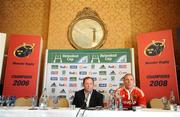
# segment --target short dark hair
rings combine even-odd
[[[130,73],[128,73],[124,75],[122,79],[123,81],[127,75],[128,77],[129,75],[133,77],[134,80],[134,76]]]
[[[91,77],[85,77],[83,80],[83,86],[84,84],[87,79],[91,79],[93,82],[94,85],[94,79]]]

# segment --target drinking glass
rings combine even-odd
[[[5,101],[5,99],[3,95],[1,96],[0,97],[0,107],[3,106],[3,105]]]
[[[15,105],[16,97],[17,96],[10,96],[10,103],[9,101],[10,105],[10,106],[14,106]]]
[[[37,104],[37,96],[33,96],[32,99],[32,108],[35,108]]]
[[[164,106],[164,110],[168,110],[168,101],[167,96],[166,98],[165,96],[161,98],[162,102]]]
[[[5,100],[7,108],[8,107],[10,107],[11,101],[10,96],[7,96]]]
[[[32,107],[28,110],[37,110],[36,105],[37,107],[37,96],[33,96],[31,97],[32,103]]]
[[[53,109],[57,109],[58,100],[58,96],[52,96],[53,108]]]

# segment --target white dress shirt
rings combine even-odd
[[[89,107],[90,99],[91,99],[92,91],[90,92],[84,92],[85,96],[86,107]]]

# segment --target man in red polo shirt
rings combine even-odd
[[[119,100],[120,96],[122,99],[123,108],[132,108],[132,106],[137,106],[146,107],[146,99],[142,90],[137,87],[134,86],[134,79],[132,74],[126,74],[123,78],[123,80],[124,86],[117,89],[115,91],[114,95],[117,100]]]

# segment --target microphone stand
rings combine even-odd
[[[77,117],[78,117],[79,113],[81,109],[82,108],[80,108],[77,113],[76,116]]]
[[[81,117],[84,117],[84,114],[87,109],[86,107],[83,112]]]
[[[86,107],[83,112],[81,117],[84,117],[85,111],[91,109],[87,107]],[[97,110],[101,110],[102,108],[102,106],[96,106],[96,107]],[[94,109],[93,108],[93,110],[94,110]]]
[[[82,116],[80,117],[83,117],[86,109],[86,99],[83,104],[79,110],[78,111],[76,115],[76,117],[78,117],[81,110],[84,109],[85,109],[83,112]]]

